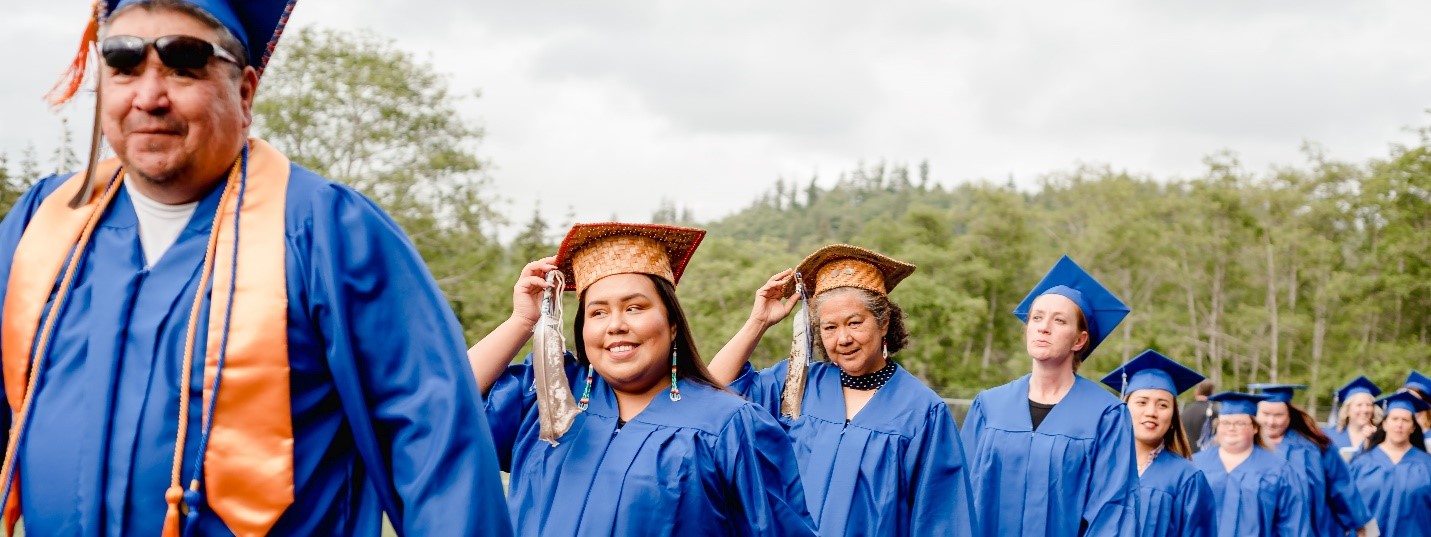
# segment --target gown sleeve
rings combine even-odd
[[[756,370],[748,361],[743,367],[738,377],[728,385],[728,389],[744,397],[762,408],[775,417],[780,411],[780,400],[784,387],[784,379],[788,366],[788,360],[783,360],[773,366],[764,370]]]
[[[1345,462],[1341,457],[1337,447],[1334,444],[1320,451],[1326,482],[1328,507],[1343,530],[1353,532],[1366,524],[1373,518],[1355,485]]]
[[[725,459],[725,471],[732,496],[728,497],[728,514],[734,535],[812,536],[816,534],[808,510],[792,447],[785,432],[772,417],[754,405],[746,404],[738,411],[719,436],[719,451]]]
[[[530,353],[524,363],[509,365],[493,384],[483,401],[485,413],[492,432],[494,444],[500,467],[503,471],[510,472],[513,450],[525,415],[536,403],[535,391],[528,388],[533,384],[533,369],[529,364],[531,357]]]
[[[945,405],[939,404],[929,411],[921,434],[917,435],[908,447],[907,458],[914,466],[911,473],[910,535],[970,536],[979,534],[964,451],[954,419]]]
[[[975,397],[965,417],[965,421],[960,432],[962,446],[969,450],[968,455],[976,455],[978,448],[978,437],[984,425],[984,414],[982,400],[982,394]],[[971,484],[975,481],[974,476],[970,476]]]
[[[1180,529],[1179,537],[1215,537],[1217,525],[1217,509],[1214,495],[1204,474],[1200,471],[1193,471],[1181,485],[1178,498],[1182,503],[1182,519],[1179,525]]]
[[[535,381],[535,374],[532,365],[533,355],[529,352],[521,363],[512,364],[499,376],[483,399],[484,408],[491,430],[501,471],[510,472],[514,448],[523,423],[529,413],[535,410],[537,403],[536,392],[533,388]],[[584,382],[585,369],[578,365],[575,356],[568,351],[565,356],[565,370],[569,384],[579,390],[583,386],[578,382]]]
[[[0,225],[0,321],[3,321],[3,305],[7,294],[9,278],[16,248],[35,211],[48,195],[62,184],[64,177],[58,176],[50,176],[40,180],[9,207]],[[0,413],[0,433],[8,443],[8,435],[11,428],[11,413],[6,404],[5,411]],[[0,390],[4,390],[3,367],[0,367]]]
[[[1308,507],[1309,501],[1304,483],[1298,475],[1299,471],[1290,466],[1282,466],[1279,470],[1276,516],[1276,537],[1313,537],[1314,520],[1313,515]]]
[[[1137,486],[1136,455],[1129,412],[1121,402],[1105,410],[1100,420],[1088,499],[1082,515],[1089,527],[1085,535],[1098,536],[1133,535],[1137,532]]]
[[[491,435],[474,378],[466,358],[466,347],[459,323],[419,255],[397,224],[370,201],[345,186],[327,185],[310,194],[309,219],[295,225],[307,227],[308,249],[291,247],[298,257],[298,273],[288,276],[305,279],[308,314],[324,341],[326,360],[368,477],[396,529],[403,535],[511,535],[511,530]]]

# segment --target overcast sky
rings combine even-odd
[[[816,173],[826,185],[861,161],[930,162],[933,178],[947,185],[985,178],[1031,186],[1040,175],[1094,162],[1160,177],[1194,176],[1206,154],[1229,148],[1252,170],[1299,162],[1302,141],[1318,141],[1337,159],[1357,160],[1386,155],[1389,143],[1415,140],[1407,128],[1431,124],[1431,1],[1104,1],[1050,2],[944,1],[557,1],[503,2],[366,0],[336,2],[302,1],[296,6],[291,25],[375,30],[451,76],[452,89],[482,91],[463,111],[487,130],[479,153],[493,164],[494,193],[515,226],[528,219],[538,201],[550,223],[561,223],[571,206],[579,220],[647,220],[662,198],[669,198],[704,220],[719,218],[746,205],[780,176],[806,181]],[[0,17],[0,43],[10,63],[0,85],[0,150],[14,160],[32,142],[44,158],[58,145],[61,115],[70,117],[81,153],[89,106],[81,101],[57,116],[40,100],[74,52],[89,1],[65,0],[31,4]]]

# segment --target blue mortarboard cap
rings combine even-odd
[[[1070,299],[1080,308],[1087,323],[1090,338],[1088,352],[1092,352],[1131,311],[1126,305],[1066,255],[1059,260],[1013,311],[1014,315],[1026,324],[1031,306],[1035,299],[1046,294],[1056,294]]]
[[[1254,390],[1269,397],[1265,400],[1271,402],[1290,403],[1293,397],[1294,391],[1298,389],[1303,389],[1307,387],[1306,385],[1260,383],[1258,384],[1247,384],[1248,390]]]
[[[1236,392],[1224,392],[1209,396],[1209,400],[1220,403],[1219,415],[1236,415],[1240,414],[1252,416],[1256,416],[1258,403],[1267,400],[1268,396],[1264,394],[1252,394]]]
[[[1142,389],[1161,389],[1176,396],[1202,381],[1205,377],[1150,348],[1111,372],[1100,381],[1123,394],[1127,394]]]
[[[1431,394],[1431,377],[1414,370],[1409,373],[1404,386],[1416,388],[1425,394]]]
[[[247,52],[247,61],[261,75],[285,26],[296,0],[185,0],[207,12],[224,25],[244,46]],[[120,8],[144,0],[105,0],[106,13],[112,13]]]
[[[1402,391],[1385,396],[1375,402],[1382,406],[1385,411],[1389,411],[1393,409],[1404,409],[1414,414],[1422,411],[1431,410],[1431,403],[1422,400],[1411,393]]]
[[[1340,402],[1344,402],[1352,395],[1358,393],[1366,393],[1374,397],[1381,394],[1382,390],[1365,376],[1359,376],[1336,391],[1336,400]]]

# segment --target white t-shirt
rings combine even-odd
[[[130,184],[130,180],[125,180],[124,185],[131,198],[136,213],[140,238],[145,258],[146,268],[152,267],[175,242],[190,220],[199,202],[193,202],[175,205],[163,204],[144,195]]]

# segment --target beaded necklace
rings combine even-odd
[[[865,391],[870,391],[878,389],[891,379],[896,370],[896,364],[891,360],[881,369],[865,375],[855,376],[849,375],[841,368],[840,375],[841,385],[846,388]]]

